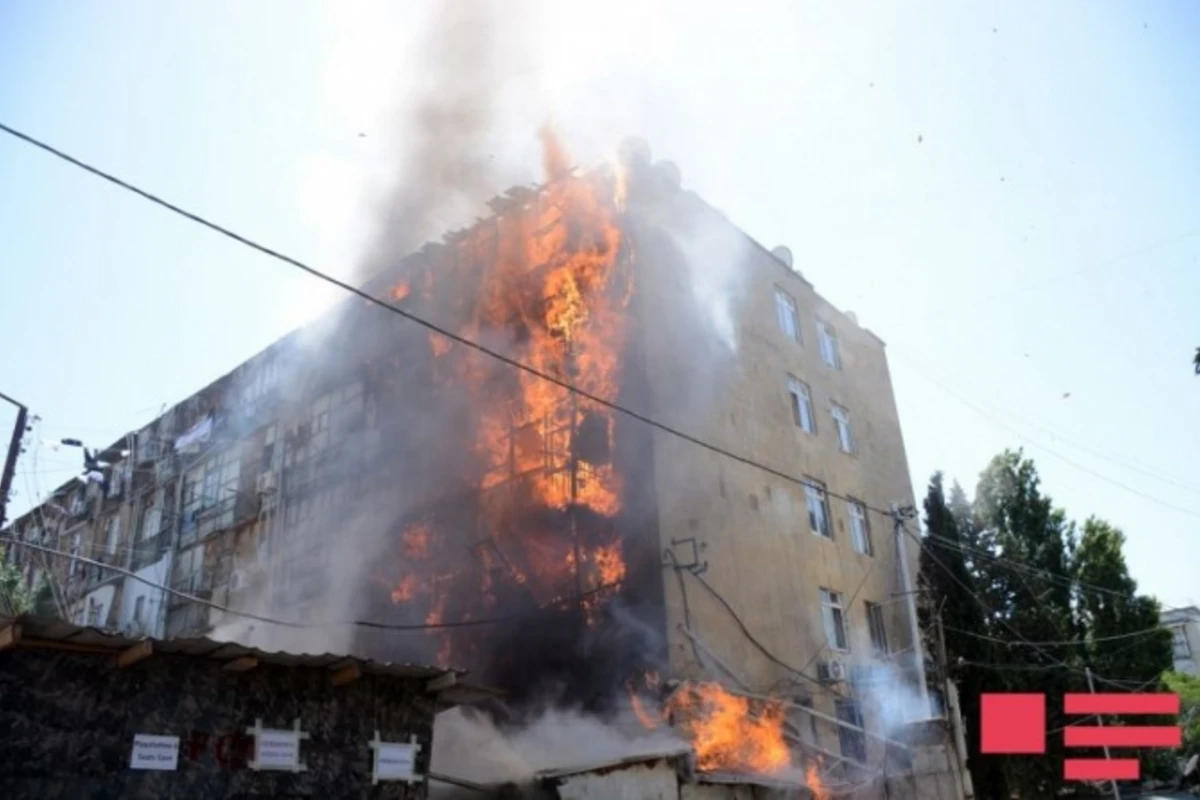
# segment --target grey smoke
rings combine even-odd
[[[377,210],[378,229],[369,248],[358,264],[356,278],[363,281],[454,226],[460,226],[478,214],[506,177],[497,135],[498,114],[510,83],[521,74],[526,32],[535,28],[527,0],[514,0],[498,3],[487,0],[458,0],[431,4],[434,10],[420,38],[422,45],[406,68],[408,81],[418,87],[397,110],[393,154],[397,160],[395,182]]]

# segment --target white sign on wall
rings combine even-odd
[[[255,738],[254,759],[248,764],[251,769],[259,770],[306,771],[306,766],[300,762],[300,741],[308,738],[309,734],[300,730],[300,719],[295,719],[293,730],[271,729],[262,728],[262,718],[258,718],[254,727],[247,728],[246,732]]]
[[[173,771],[177,769],[180,740],[178,736],[172,736],[141,734],[135,734],[131,754],[130,769],[143,770],[158,770]]]
[[[416,760],[421,748],[414,735],[408,743],[381,742],[379,731],[375,731],[374,739],[368,745],[374,751],[373,768],[373,782],[386,781],[420,782],[424,778],[416,773]]]

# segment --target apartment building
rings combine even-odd
[[[901,563],[915,575],[917,548],[882,510],[915,505],[883,341],[818,294],[782,247],[769,252],[679,183],[678,169],[635,148],[626,152],[626,181],[588,175],[510,191],[492,202],[493,215],[404,259],[366,287],[373,295],[539,371],[534,376],[355,298],[316,325],[287,337],[101,454],[113,464],[104,481],[70,483],[12,525],[16,537],[135,572],[136,579],[75,559],[12,549],[32,584],[51,577],[59,604],[78,623],[167,636],[201,634],[226,625],[250,639],[279,631],[220,608],[321,625],[359,656],[459,664],[511,691],[546,680],[583,685],[582,702],[609,695],[633,675],[665,671],[673,679],[722,679],[748,693],[786,698],[796,740],[847,765],[847,781],[892,758],[897,740],[916,737],[934,748],[893,768],[927,774],[961,797],[961,772],[939,713],[927,704]],[[620,214],[591,192],[620,182]],[[575,396],[553,380],[583,388]]]
[[[1173,645],[1174,670],[1200,678],[1200,608],[1189,606],[1162,611],[1161,623],[1172,631]]]

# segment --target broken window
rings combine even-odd
[[[801,329],[799,323],[797,305],[795,299],[786,292],[780,288],[776,287],[775,296],[777,319],[780,328],[791,340],[801,342]]]
[[[828,646],[833,650],[845,652],[849,650],[848,640],[845,622],[843,598],[842,594],[822,587],[820,593],[822,617],[826,634]]]
[[[793,376],[788,375],[788,386],[794,422],[806,432],[811,434],[815,433],[815,422],[811,394],[809,386]]]
[[[832,539],[832,533],[829,521],[828,507],[824,488],[815,482],[810,481],[805,484],[806,502],[811,531],[815,534]]]

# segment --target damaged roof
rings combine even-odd
[[[399,662],[381,662],[349,655],[329,653],[320,654],[262,650],[232,642],[224,642],[205,637],[158,639],[147,637],[129,637],[114,631],[79,625],[55,618],[0,615],[0,650],[39,647],[117,655],[128,651],[140,644],[149,644],[146,654],[163,653],[210,659],[224,663],[249,657],[260,663],[302,668],[328,670],[331,674],[354,665],[361,673],[400,679],[439,679],[439,690],[448,701],[455,703],[471,703],[499,696],[500,691],[463,682],[464,670]]]

